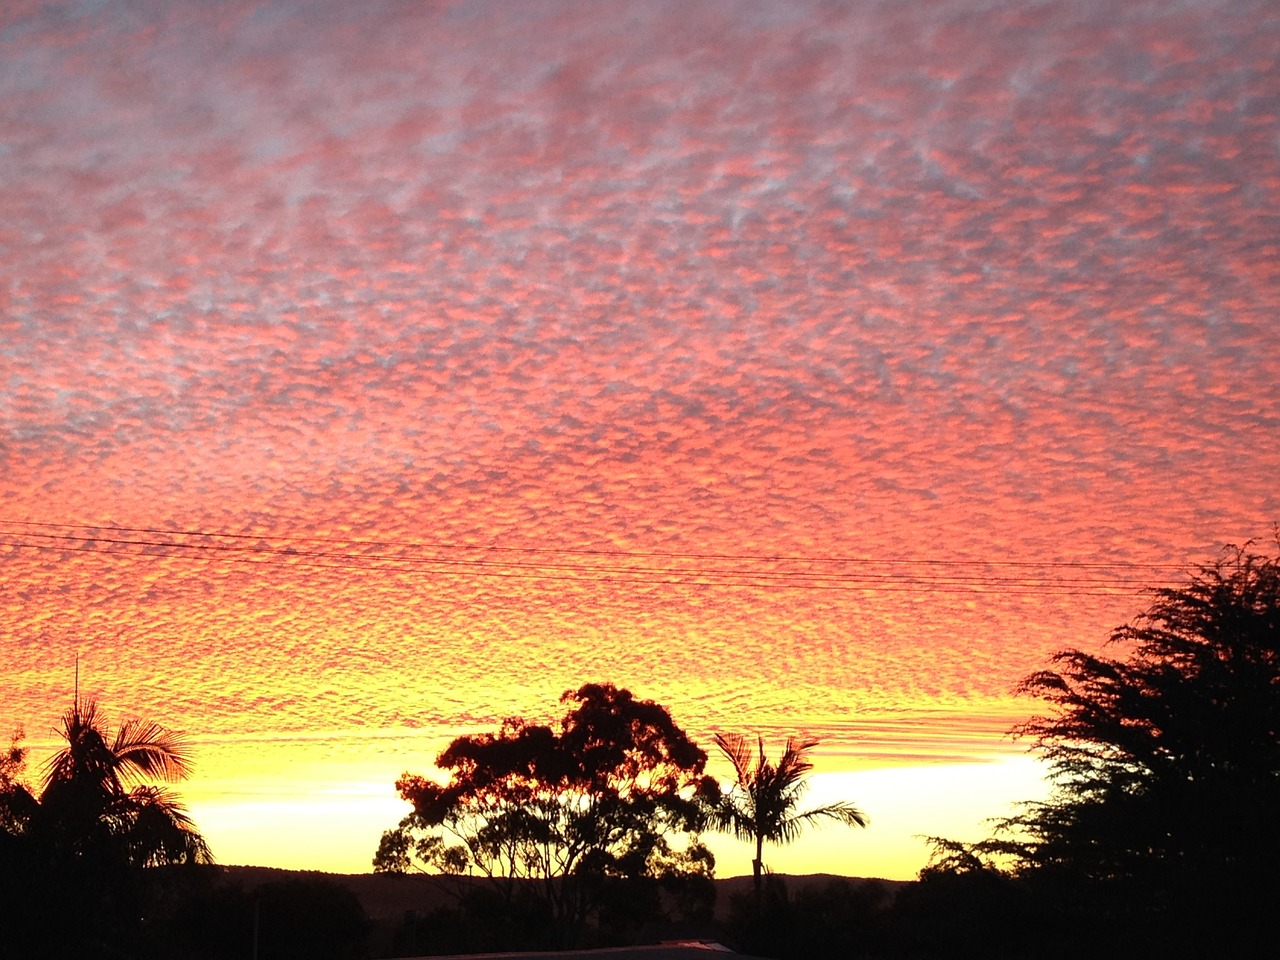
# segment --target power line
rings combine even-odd
[[[1030,562],[893,558],[881,560],[864,557],[678,553],[475,545],[433,541],[369,541],[325,537],[271,536],[204,531],[0,520],[0,524],[28,528],[26,538],[0,531],[0,543],[19,549],[116,555],[138,559],[179,559],[344,570],[396,570],[446,576],[611,584],[801,589],[850,592],[937,591],[974,593],[997,589],[1044,595],[1121,596],[1133,594],[1132,585],[1149,583],[1150,578],[1107,576],[1000,575],[969,572],[989,567],[1074,571],[1113,570],[1154,572],[1184,569],[1175,565],[1124,561],[1114,563],[1069,561]],[[298,549],[301,544],[344,545],[341,551]],[[514,555],[515,559],[476,559],[474,555]],[[939,572],[905,572],[902,567],[926,567]],[[592,558],[586,562],[565,561],[566,556]],[[718,567],[725,560],[748,566]],[[29,528],[76,532],[44,533]],[[404,553],[409,548],[436,553]],[[185,538],[199,538],[207,542],[186,542]],[[656,559],[679,563],[652,564]],[[99,531],[118,536],[92,535]]]
[[[757,573],[731,580],[717,571],[674,572],[667,577],[623,576],[571,576],[549,572],[530,572],[499,570],[434,569],[431,574],[455,577],[476,577],[580,583],[760,588],[795,588],[843,592],[920,592],[920,587],[946,592],[979,593],[990,587],[1016,590],[1022,593],[1065,596],[1128,596],[1133,590],[1079,589],[1064,581],[1048,580],[1038,582],[1008,578],[990,578],[961,583],[899,575],[892,578],[846,577],[813,575],[812,580],[798,581],[795,574]],[[110,554],[138,560],[201,559],[252,566],[283,566],[338,570],[371,570],[369,563],[320,563],[307,560],[304,553],[296,561],[229,556],[196,557],[177,554],[148,554],[109,548],[98,550],[78,546],[72,551],[96,555]],[[48,544],[10,543],[13,547],[65,552],[66,548]],[[1099,580],[1099,584],[1121,582]]]
[[[569,548],[463,544],[451,541],[364,540],[309,536],[243,534],[224,532],[144,527],[108,526],[0,519],[0,524],[85,531],[96,530],[119,533],[216,538],[228,540],[271,540],[289,543],[321,543],[344,544],[354,547],[408,547],[491,552],[704,560],[736,560],[782,562],[816,562],[850,564],[901,565],[1000,566],[1064,568],[1137,569],[1183,571],[1186,567],[1180,564],[1133,561],[1054,561],[974,560],[927,558],[880,558],[834,555],[810,556],[774,554],[718,553],[695,553],[607,550],[592,548]]]
[[[417,555],[396,555],[303,551],[288,547],[281,549],[234,545],[92,537],[58,534],[33,534],[49,540],[82,544],[77,548],[88,551],[91,544],[105,544],[109,546],[157,547],[181,550],[245,553],[268,556],[354,562],[360,564],[448,565],[466,568],[525,569],[642,574],[671,573],[674,568],[629,566],[611,567],[590,564],[462,559]],[[760,578],[771,578],[869,581],[911,578],[912,574],[837,574],[797,570],[778,573],[736,567],[699,571],[705,574],[721,576],[741,575]],[[997,578],[1083,584],[1112,583],[1145,583],[1146,579],[1082,577],[1024,577],[1017,578]],[[996,578],[969,574],[947,576],[932,574],[928,576],[929,582],[953,583],[980,582]],[[54,548],[52,544],[18,544],[14,545]],[[531,549],[525,553],[534,554],[542,551]]]

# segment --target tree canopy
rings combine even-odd
[[[666,708],[608,684],[588,684],[561,697],[569,710],[556,726],[534,724],[518,718],[508,719],[497,733],[458,737],[440,754],[436,765],[450,776],[445,784],[407,772],[397,783],[398,791],[414,807],[395,829],[385,833],[374,860],[375,871],[404,872],[414,869],[439,875],[473,874],[487,879],[508,905],[528,897],[549,916],[555,939],[568,943],[591,917],[599,921],[613,890],[629,882],[710,878],[715,860],[696,838],[705,816],[705,797],[717,787],[703,772],[707,757],[672,720]]]
[[[1090,930],[1115,932],[1118,953],[1124,936],[1153,948],[1162,943],[1177,955],[1204,949],[1231,956],[1233,937],[1245,944],[1271,908],[1265,901],[1280,859],[1280,618],[1280,557],[1258,556],[1247,547],[1228,549],[1215,563],[1199,567],[1183,585],[1157,589],[1148,611],[1113,633],[1110,644],[1122,654],[1114,657],[1069,648],[1056,654],[1049,668],[1028,676],[1020,688],[1050,707],[1017,729],[1048,762],[1054,790],[1048,801],[1027,805],[1022,814],[1004,822],[995,837],[966,851],[954,844],[940,844],[941,868],[963,864],[971,873],[1003,858],[1015,875],[1037,886],[1049,900],[1088,913]]]

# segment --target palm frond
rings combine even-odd
[[[813,769],[813,764],[805,755],[820,742],[815,739],[805,739],[789,738],[777,766],[777,777],[780,785],[790,786],[799,782]]]
[[[60,732],[67,745],[46,762],[43,784],[44,791],[57,782],[79,781],[83,783],[94,783],[107,793],[119,789],[119,782],[115,772],[115,761],[102,732],[103,720],[95,700],[77,700],[63,716]]]
[[[186,863],[214,863],[208,844],[197,830],[186,809],[174,793],[152,786],[140,786],[134,788],[119,804],[133,858],[142,866],[153,866]]]
[[[866,827],[869,822],[867,815],[849,802],[838,802],[816,808],[810,809],[794,815],[793,820],[797,822],[808,824],[823,820],[834,820],[849,826]]]
[[[121,724],[111,749],[116,758],[121,776],[135,781],[148,777],[155,777],[171,782],[185,779],[190,775],[191,767],[186,738],[182,733],[171,731],[157,723],[134,719]]]
[[[749,801],[744,802],[743,795],[736,791],[732,791],[723,795],[711,812],[710,819],[713,828],[742,840],[753,840],[756,832],[755,808]]]
[[[717,745],[733,766],[738,785],[745,788],[751,781],[753,772],[752,751],[749,742],[746,737],[740,734],[723,734],[717,733],[714,738]]]

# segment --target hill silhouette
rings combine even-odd
[[[442,885],[423,875],[363,874],[345,874],[244,865],[219,866],[220,883],[240,887],[247,893],[265,884],[293,880],[324,880],[344,887],[358,899],[372,925],[370,940],[371,956],[391,955],[392,945],[410,917],[424,917],[439,909],[454,906],[456,896]],[[645,930],[645,941],[653,943],[680,940],[715,940],[735,948],[728,930],[734,902],[753,896],[754,882],[752,875],[716,879],[716,905],[713,923],[704,925],[675,924]],[[849,877],[827,874],[779,875],[793,894],[819,889],[833,882],[846,881],[855,885],[878,884],[892,899],[912,881]],[[482,878],[468,878],[475,886],[483,883]]]
[[[453,896],[426,877],[417,875],[401,876],[386,874],[345,874],[244,865],[219,866],[224,882],[241,885],[246,891],[266,883],[291,879],[322,878],[346,887],[359,899],[369,918],[375,922],[390,919],[401,920],[407,910],[416,910],[421,913],[453,903]],[[791,891],[797,892],[835,880],[850,880],[856,883],[877,882],[895,892],[912,881],[850,877],[828,874],[782,875]],[[721,920],[727,917],[732,897],[750,894],[754,885],[752,875],[716,879],[717,898],[716,917]]]

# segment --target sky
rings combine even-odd
[[[452,735],[495,729],[505,716],[555,720],[561,693],[585,682],[612,682],[659,702],[705,747],[717,731],[820,738],[811,799],[850,798],[871,817],[866,831],[827,829],[765,859],[774,869],[909,878],[927,861],[926,835],[975,839],[1015,802],[1044,795],[1043,770],[1008,731],[1037,710],[1015,687],[1061,647],[1093,649],[1225,544],[1270,538],[1280,509],[1280,18],[1268,0],[1153,2],[534,0],[519,2],[16,0],[0,11],[0,731],[23,728],[35,777],[78,685],[117,720],[144,715],[188,733],[197,771],[180,789],[220,861],[353,872],[368,870],[380,833],[407,811],[392,786],[401,771],[425,772]],[[750,872],[750,853],[719,839],[720,876]]]

